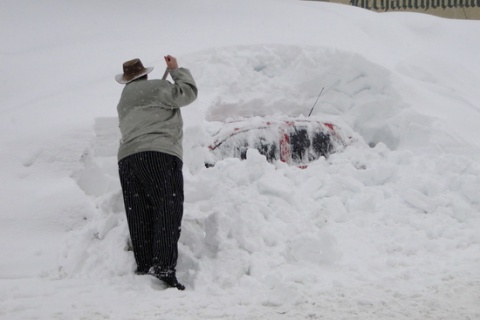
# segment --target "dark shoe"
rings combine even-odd
[[[167,277],[157,276],[159,277],[156,277],[168,285],[167,286],[171,287],[176,288],[179,290],[185,290],[185,286],[178,282],[177,278],[174,276],[165,276]]]
[[[185,286],[178,282],[174,271],[162,272],[157,272],[155,271],[155,267],[152,267],[149,271],[148,273],[153,276],[162,281],[169,287],[177,288],[179,290],[184,290]]]

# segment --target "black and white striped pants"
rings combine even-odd
[[[183,163],[178,157],[160,152],[149,151],[131,155],[119,161],[119,173],[127,219],[135,257],[137,265],[137,272],[147,272],[153,266],[156,273],[164,272],[169,273],[175,271],[178,255],[178,242],[180,235],[183,212],[184,195],[182,167]]]

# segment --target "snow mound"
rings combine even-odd
[[[479,319],[480,212],[479,67],[478,60],[480,29],[477,21],[457,21],[410,13],[378,14],[358,8],[324,2],[287,0],[201,1],[184,0],[168,3],[151,0],[142,2],[148,10],[139,10],[136,2],[110,0],[94,3],[76,1],[22,2],[2,1],[4,47],[1,51],[2,88],[0,121],[2,160],[1,261],[0,318],[27,319]],[[187,285],[187,291],[166,290],[157,279],[133,275],[134,266],[117,173],[116,152],[118,141],[115,107],[121,88],[112,77],[121,71],[120,62],[137,56],[156,69],[150,74],[158,79],[163,73],[163,55],[172,53],[193,73],[201,92],[197,101],[185,109],[184,169],[186,190],[185,214],[180,242],[179,278]],[[255,150],[249,150],[246,161],[228,158],[217,162],[215,168],[204,168],[205,152],[212,134],[227,121],[270,116],[305,117],[323,88],[312,116],[344,122],[366,143],[355,144],[336,154],[314,161],[304,170],[278,162],[270,163]]]
[[[283,45],[255,45],[209,49],[189,57],[194,67],[192,71],[203,87],[197,106],[198,110],[185,112],[187,134],[190,126],[195,135],[192,139],[195,144],[205,144],[209,134],[204,131],[224,123],[245,118],[279,116],[299,117],[308,115],[323,88],[323,91],[312,114],[320,118],[344,121],[371,146],[382,143],[392,150],[400,148],[405,149],[456,151],[456,147],[460,144],[464,145],[464,141],[456,135],[454,126],[450,131],[443,128],[445,124],[435,117],[422,114],[417,111],[421,106],[408,104],[404,98],[405,80],[401,75],[369,60],[357,53],[322,47]],[[187,148],[197,151],[186,135]]]
[[[430,274],[439,255],[446,263],[436,273],[446,277],[464,269],[451,258],[461,256],[467,269],[479,256],[472,253],[480,242],[477,230],[479,219],[480,166],[468,158],[452,155],[436,156],[417,154],[410,151],[391,151],[382,142],[374,148],[354,144],[343,152],[319,159],[303,170],[279,162],[272,164],[252,148],[244,161],[232,158],[219,161],[214,168],[203,168],[195,173],[185,170],[186,192],[185,214],[180,242],[179,277],[191,288],[236,292],[247,286],[255,289],[264,306],[282,306],[295,305],[327,287],[357,285],[366,280],[380,285],[377,281],[401,281],[397,278],[379,279],[376,274],[403,274],[411,283]],[[120,188],[115,174],[116,164],[114,149],[106,148],[119,137],[107,128],[115,123],[114,119],[99,119],[96,123],[96,137],[83,155],[84,168],[75,175],[79,184],[95,205],[97,212],[82,227],[72,231],[61,258],[58,277],[112,277],[130,275],[135,269],[134,258],[130,248]],[[369,236],[373,232],[386,241],[377,243]]]

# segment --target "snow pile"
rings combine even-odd
[[[480,68],[472,63],[479,34],[478,22],[447,20],[414,14],[375,14],[347,6],[283,0],[214,3],[185,0],[172,4],[168,11],[155,1],[144,1],[149,9],[137,27],[113,29],[116,21],[125,21],[134,8],[128,3],[106,2],[92,11],[86,4],[68,4],[51,0],[56,16],[48,21],[50,10],[29,4],[37,13],[24,15],[23,25],[13,18],[2,16],[19,34],[0,52],[14,63],[0,63],[10,80],[2,90],[1,146],[2,170],[0,229],[2,236],[0,268],[0,319],[427,319],[474,319],[480,317],[480,234],[480,145],[478,141]],[[112,80],[122,61],[139,55],[146,66],[152,64],[142,55],[158,58],[164,48],[151,42],[151,28],[160,29],[160,21],[170,24],[175,32],[161,35],[163,43],[182,53],[178,60],[192,71],[201,91],[198,101],[184,109],[185,133],[185,208],[177,276],[187,285],[187,291],[168,290],[152,277],[132,275],[136,265],[131,252],[116,164],[118,136],[115,107],[121,88]],[[227,121],[265,117],[306,117],[321,89],[325,88],[313,113],[314,117],[341,123],[355,132],[356,142],[326,159],[322,157],[303,169],[280,162],[270,163],[255,150],[249,149],[246,160],[227,158],[206,169],[205,165],[212,136]],[[38,81],[52,66],[49,55],[62,57],[57,64],[69,74],[57,72],[46,81]],[[10,1],[4,6],[13,12],[23,12],[21,5]],[[120,50],[130,39],[137,47]],[[153,77],[163,74],[163,66],[156,66]],[[32,78],[16,76],[18,67]],[[34,25],[37,37],[26,42]],[[81,13],[90,17],[93,24],[83,22]],[[97,59],[83,60],[86,51]],[[115,7],[114,17],[102,15]],[[186,30],[192,21],[199,25]],[[230,32],[226,26],[239,27]]]

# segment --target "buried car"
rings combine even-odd
[[[353,132],[345,125],[339,125],[331,121],[323,121],[317,118],[262,118],[256,118],[234,121],[222,124],[221,129],[213,135],[213,141],[209,147],[211,157],[206,163],[207,167],[213,166],[215,162],[227,158],[235,158],[246,159],[248,149],[253,148],[266,157],[267,161],[272,162],[279,160],[291,165],[303,166],[323,156],[327,158],[330,154],[341,151],[354,141]]]

